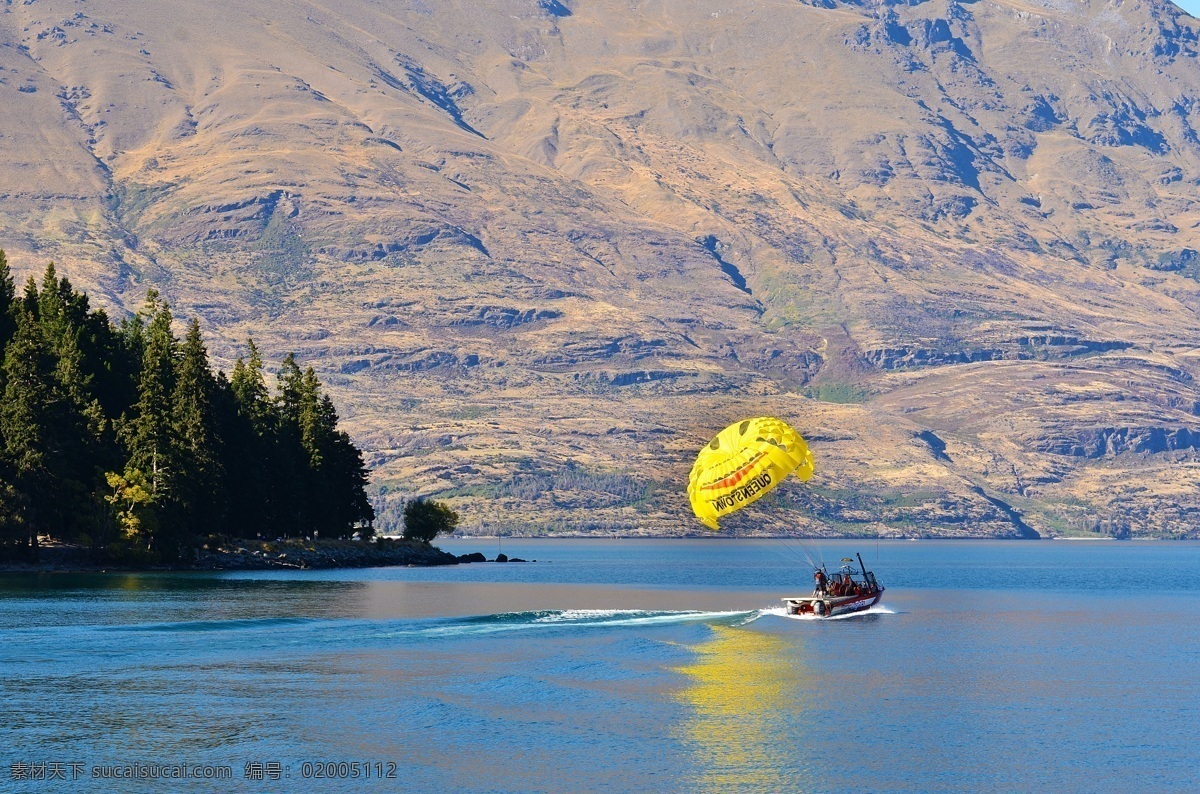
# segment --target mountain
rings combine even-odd
[[[473,531],[695,532],[682,487],[695,450],[720,428],[748,414],[783,415],[811,440],[819,468],[810,484],[784,487],[753,517],[729,521],[731,531],[1024,536],[1070,534],[1198,536],[1200,418],[1200,138],[1200,23],[1163,0],[930,0],[906,3],[772,0],[344,0],[340,3],[10,0],[0,14],[0,242],[18,269],[38,271],[49,259],[115,311],[135,309],[148,285],[163,291],[182,316],[200,316],[218,360],[231,361],[251,334],[273,359],[290,350],[316,363],[373,466],[384,512],[412,493],[450,498]]]

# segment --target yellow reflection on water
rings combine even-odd
[[[812,789],[805,758],[805,736],[796,727],[804,725],[808,701],[806,685],[809,678],[798,655],[795,636],[786,638],[738,627],[712,626],[713,638],[692,648],[696,655],[695,663],[674,669],[688,677],[690,684],[677,695],[693,712],[681,729],[681,736],[691,747],[697,764],[696,791],[804,791]]]

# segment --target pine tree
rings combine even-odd
[[[283,363],[280,376],[279,412],[282,429],[279,446],[288,483],[302,486],[300,492],[291,494],[290,502],[298,531],[306,535],[318,532],[325,536],[347,537],[357,530],[364,534],[373,532],[374,511],[366,497],[367,470],[360,453],[346,434],[338,430],[338,415],[331,399],[321,391],[321,384],[311,366],[302,372],[290,354]]]
[[[37,285],[34,278],[31,275],[26,281],[23,293],[20,299],[20,308],[30,314],[35,320],[39,319],[39,297]]]
[[[322,414],[320,383],[312,367],[308,367],[304,372],[300,381],[297,417],[301,433],[301,442],[309,456],[309,465],[314,471],[320,469],[323,453],[328,443],[328,437],[334,428],[328,425],[328,417]]]
[[[214,381],[213,400],[214,431],[217,439],[219,481],[215,486],[224,504],[222,528],[218,534],[227,534],[240,537],[251,537],[264,528],[265,513],[262,507],[264,490],[261,486],[261,444],[249,421],[240,414],[238,402],[231,381],[220,371]]]
[[[278,419],[272,458],[272,499],[275,510],[272,518],[285,536],[310,534],[313,527],[310,518],[311,489],[309,455],[304,446],[301,419],[304,385],[304,377],[295,360],[294,354],[289,353],[282,363],[279,375],[279,393],[276,400]]]
[[[14,312],[16,299],[15,288],[5,252],[0,248],[0,361],[2,361],[4,349],[13,336],[16,329]]]
[[[122,347],[127,350],[136,363],[137,372],[139,372],[144,357],[146,340],[145,341],[146,329],[145,316],[142,312],[123,319],[118,331],[118,335]]]
[[[57,391],[62,397],[56,433],[60,439],[63,452],[57,474],[61,512],[60,536],[69,540],[94,539],[103,530],[105,507],[97,495],[103,488],[102,472],[104,437],[108,424],[99,401],[92,394],[92,377],[87,371],[87,364],[79,343],[81,328],[67,312],[58,295],[47,300],[43,291],[41,306],[41,326],[55,363],[54,377]]]
[[[300,435],[300,442],[305,454],[303,479],[309,484],[305,490],[307,504],[305,533],[320,532],[328,536],[342,535],[334,520],[335,511],[334,495],[327,469],[328,459],[332,443],[332,434],[336,429],[336,414],[332,418],[334,424],[330,424],[330,416],[324,412],[320,384],[312,367],[308,367],[301,377],[298,388],[298,403],[296,411]]]
[[[103,312],[90,312],[88,298],[83,293],[76,292],[67,278],[58,278],[54,264],[50,263],[47,267],[38,297],[38,316],[45,336],[58,361],[57,372],[60,385],[81,414],[102,413],[102,409],[96,405],[95,386],[96,374],[111,368],[111,363],[105,359],[105,355],[112,352],[105,343],[112,334],[111,328]]]
[[[346,434],[338,430],[339,417],[329,395],[321,393],[319,381],[311,367],[305,371],[301,394],[301,418],[302,440],[309,457],[312,501],[310,511],[314,526],[323,533],[336,537],[349,537],[356,529],[369,530],[375,514],[365,495],[367,476],[361,453],[355,448]]]
[[[56,379],[62,392],[70,402],[75,412],[84,419],[87,431],[98,439],[101,428],[96,424],[102,420],[102,411],[92,395],[93,378],[89,373],[81,343],[81,338],[87,314],[87,299],[76,294],[67,279],[58,280],[53,262],[47,268],[38,298],[38,317],[45,338],[56,360]]]
[[[128,442],[130,466],[146,474],[150,492],[157,498],[168,495],[174,462],[170,396],[174,388],[176,359],[178,343],[171,331],[172,316],[169,309],[153,289],[147,295],[144,313],[148,319],[138,390],[138,399],[135,407],[136,415],[131,425]]]
[[[278,376],[279,384],[279,396],[277,401],[282,418],[299,428],[301,408],[303,400],[304,384],[304,377],[295,359],[294,353],[288,353],[282,363],[280,372]]]
[[[109,461],[117,450],[112,419],[130,413],[137,396],[137,376],[140,370],[140,349],[136,354],[126,346],[124,339],[102,309],[86,313],[75,335],[81,355],[81,370],[89,398],[87,413],[99,435],[103,447],[102,454]],[[95,420],[98,413],[100,420],[98,428]]]
[[[59,435],[63,402],[55,383],[53,358],[39,324],[29,312],[22,310],[16,314],[16,332],[6,349],[4,363],[5,387],[0,412],[0,435],[4,440],[3,458],[13,494],[8,498],[18,500],[24,535],[19,542],[35,553],[38,533],[54,531],[59,517],[59,502],[55,472],[62,455]]]
[[[66,318],[59,291],[59,285],[55,265],[51,261],[44,272],[41,290],[36,295],[38,306],[37,316],[49,343],[53,346],[57,340],[66,331]],[[34,283],[31,278],[30,283]]]
[[[170,397],[175,386],[175,365],[178,343],[171,331],[171,312],[155,290],[149,290],[142,314],[147,320],[134,416],[125,426],[123,435],[128,454],[123,477],[126,481],[144,483],[150,498],[146,509],[165,510],[172,502],[176,470],[176,450]],[[165,522],[146,522],[156,528],[135,540],[152,552],[170,558],[180,552],[170,528]]]
[[[146,332],[145,317],[139,313],[123,318],[118,327],[114,329],[106,351],[102,351],[110,365],[108,388],[101,391],[110,416],[132,415],[139,396],[138,390],[146,343],[145,336]]]
[[[368,537],[374,533],[375,512],[366,495],[369,473],[361,453],[345,432],[338,431],[333,434],[325,475],[328,479],[333,513],[332,520],[342,535],[351,535],[356,529],[364,537]]]
[[[0,248],[0,365],[2,365],[4,358],[4,352],[16,329],[15,313],[17,308],[15,287],[8,264],[5,252]],[[4,386],[4,378],[2,366],[0,366],[0,393],[2,393]],[[0,437],[0,449],[3,445],[3,439]],[[0,521],[3,521],[3,515],[0,515]],[[2,510],[3,503],[0,503],[0,510]],[[5,486],[0,485],[0,490]]]
[[[248,339],[248,359],[239,358],[235,364],[234,373],[231,384],[240,412],[250,421],[258,435],[265,436],[271,428],[273,412],[264,374],[264,364],[260,353],[253,339]]]
[[[203,533],[217,530],[225,512],[225,504],[218,487],[221,481],[219,441],[216,432],[216,420],[213,403],[216,385],[208,365],[207,353],[202,342],[198,320],[192,319],[183,343],[171,401],[176,467],[171,516],[181,545]]]
[[[268,473],[274,470],[277,418],[266,384],[262,356],[251,338],[248,342],[248,359],[237,358],[228,390],[229,405],[222,405],[218,411],[224,454],[225,489],[229,496],[228,526],[231,533],[247,537],[259,534],[275,524],[278,512],[275,498],[275,489]]]

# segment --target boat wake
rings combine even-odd
[[[661,626],[702,623],[718,623],[729,626],[745,626],[767,616],[782,617],[795,620],[842,620],[871,615],[896,614],[892,609],[878,605],[861,612],[827,618],[787,615],[783,607],[738,611],[662,611],[627,609],[581,609],[516,612],[436,620],[433,625],[408,626],[384,633],[391,635],[454,636],[487,634],[528,630],[568,628],[578,629]]]
[[[270,636],[269,643],[281,646],[342,647],[349,641],[370,644],[478,637],[518,633],[523,631],[546,632],[658,627],[709,624],[733,627],[744,626],[769,616],[800,620],[840,620],[875,614],[895,614],[889,608],[877,606],[863,612],[829,618],[787,615],[783,607],[732,611],[603,609],[536,610],[471,616],[390,620],[295,618],[272,618],[190,621],[118,626],[91,627],[93,632],[108,633],[114,631],[130,632],[130,637],[148,636],[162,632],[171,632],[182,638],[192,635],[195,641],[211,648],[225,641],[237,644],[237,635],[252,634]],[[129,648],[139,645],[135,639]]]
[[[578,628],[604,628],[664,625],[720,621],[748,622],[746,618],[755,619],[758,611],[660,611],[625,609],[572,609],[568,610],[544,610],[444,619],[433,625],[401,630],[396,634],[421,634],[427,636],[447,636],[496,633],[535,629]]]
[[[690,622],[711,618],[723,618],[744,615],[749,613],[738,611],[715,612],[695,611],[660,611],[605,609],[574,609],[576,610],[553,611],[541,614],[532,621],[536,623],[565,623],[599,625],[638,625],[647,623],[676,622]],[[531,613],[514,613],[518,616]]]

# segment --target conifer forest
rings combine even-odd
[[[191,320],[180,340],[169,305],[152,289],[138,312],[115,323],[49,265],[40,283],[31,277],[22,290],[16,288],[4,254],[0,255],[0,556],[36,556],[39,536],[90,547],[107,560],[139,563],[169,563],[187,559],[212,537],[346,537],[371,535],[374,511],[366,496],[367,471],[360,451],[338,426],[338,413],[311,366],[303,369],[290,353],[280,364],[275,387],[270,384],[264,362],[252,339],[228,376],[211,368],[198,320]]]

